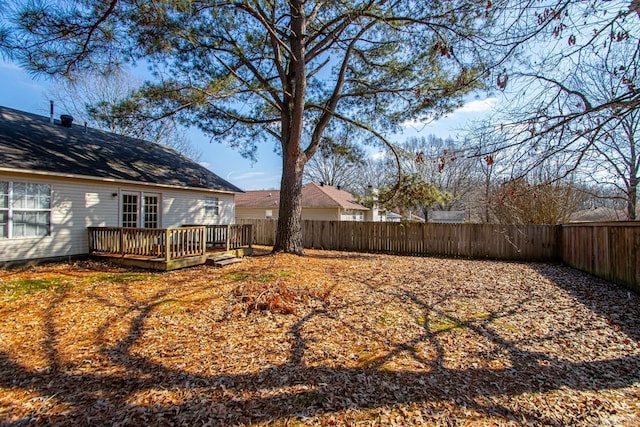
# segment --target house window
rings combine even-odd
[[[129,228],[159,228],[160,220],[160,196],[157,194],[150,193],[122,192],[121,202],[122,227]]]
[[[266,209],[265,214],[266,219],[272,219],[273,217],[273,210],[267,210]]]
[[[207,197],[204,201],[204,208],[205,216],[218,216],[219,214],[219,205],[220,203],[218,198],[216,197]]]
[[[344,221],[363,221],[364,219],[364,213],[362,212],[357,211],[353,210],[345,210],[341,215],[341,220]]]
[[[138,194],[122,194],[122,227],[129,228],[134,228],[138,227],[138,213],[139,209],[138,202]]]
[[[51,231],[51,186],[47,184],[40,184],[17,182],[0,182],[0,238],[40,237],[49,235]]]
[[[156,195],[144,195],[144,228],[158,228],[159,220],[159,197]]]

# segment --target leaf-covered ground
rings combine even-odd
[[[263,248],[242,263],[221,269],[206,266],[165,273],[140,272],[91,261],[0,271],[0,425],[240,425],[640,425],[640,295],[563,266],[539,263],[514,263],[309,251],[306,257],[271,255]]]

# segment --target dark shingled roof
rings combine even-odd
[[[55,124],[49,124],[49,118],[19,111],[0,106],[0,168],[16,169],[22,171],[37,171],[77,175],[152,184],[215,190],[230,192],[243,192],[239,188],[228,182],[199,164],[166,146],[90,128],[86,129],[81,125],[75,125],[71,128],[62,127],[56,119]]]

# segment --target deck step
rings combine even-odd
[[[235,258],[235,256],[231,254],[227,253],[222,253],[224,254],[210,255],[209,254],[209,259],[215,261],[220,261],[228,259]]]
[[[239,258],[238,258],[231,254],[222,254],[208,259],[207,262],[208,265],[212,265],[220,267],[240,262],[243,261]]]
[[[218,267],[222,267],[228,265],[241,262],[243,260],[233,257],[235,258],[231,258],[218,261],[214,261],[214,265]]]

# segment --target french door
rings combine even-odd
[[[160,222],[160,195],[153,193],[131,192],[121,192],[121,226],[128,228],[159,228]]]

